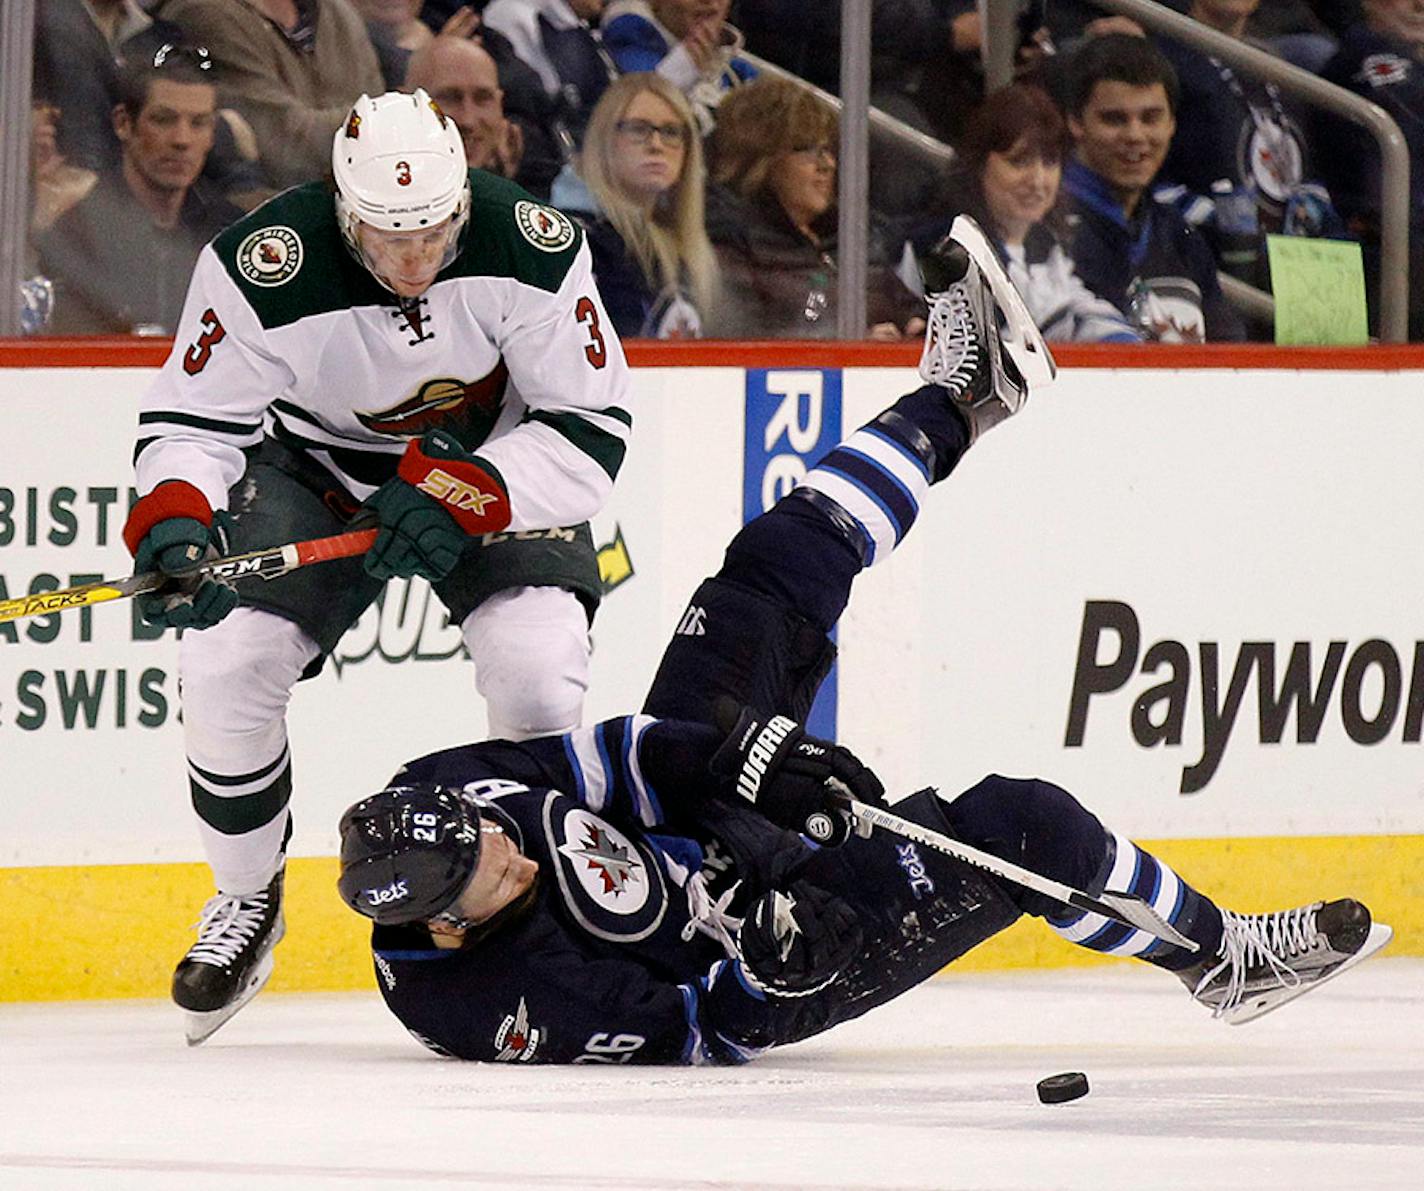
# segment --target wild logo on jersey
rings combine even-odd
[[[429,430],[440,428],[452,433],[465,447],[475,447],[487,438],[499,415],[509,372],[502,360],[487,375],[477,380],[468,382],[453,378],[437,378],[423,381],[413,396],[388,409],[374,412],[357,411],[356,416],[363,426],[374,432],[404,438],[419,438]]]
[[[572,805],[560,795],[551,794],[544,808],[544,822],[550,853],[556,860],[556,874],[563,899],[570,913],[593,935],[612,941],[638,941],[655,932],[665,915],[668,897],[661,868],[646,842],[636,841],[582,806]]]
[[[236,253],[236,263],[241,274],[248,282],[264,288],[282,285],[293,277],[300,268],[303,258],[302,240],[292,228],[279,225],[266,227],[253,232],[242,241]]]

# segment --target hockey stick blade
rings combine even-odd
[[[313,539],[241,554],[212,559],[178,575],[150,572],[0,601],[0,623],[56,613],[156,591],[176,578],[204,576],[227,581],[254,576],[270,579],[308,565],[364,554],[375,541],[377,530],[373,528],[323,538]]]
[[[912,840],[1078,909],[1098,914],[1120,924],[1132,927],[1194,953],[1199,950],[1198,945],[1175,929],[1144,901],[1132,895],[1119,893],[1105,893],[1096,898],[1059,882],[982,851],[953,838],[853,798],[847,788],[835,779],[829,779],[828,784],[854,819]]]

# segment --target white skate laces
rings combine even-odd
[[[1265,914],[1243,915],[1222,910],[1223,934],[1216,956],[1178,974],[1197,1001],[1211,1008],[1213,1017],[1235,1025],[1250,1021],[1315,988],[1382,948],[1392,936],[1390,928],[1373,921],[1367,908],[1355,900],[1344,899]]]
[[[198,940],[189,950],[186,958],[191,961],[223,967],[230,965],[263,927],[269,908],[268,892],[264,890],[258,893],[241,897],[217,894],[205,904],[197,924]]]
[[[920,375],[929,383],[940,385],[958,394],[966,390],[983,363],[979,332],[976,326],[967,281],[959,281],[942,293],[928,295],[929,311],[926,338],[919,369]]]
[[[1227,979],[1219,999],[1213,1006],[1213,1018],[1221,1018],[1238,1007],[1246,990],[1249,972],[1262,970],[1273,974],[1283,987],[1294,988],[1300,985],[1301,977],[1286,961],[1303,955],[1325,942],[1315,931],[1315,915],[1321,903],[1266,915],[1241,915],[1222,910],[1223,934],[1221,948],[1222,961],[1204,974],[1193,993],[1198,998],[1225,969]]]
[[[729,908],[741,882],[736,882],[715,901],[708,890],[704,872],[690,874],[684,886],[688,901],[689,920],[682,930],[681,937],[684,942],[689,941],[699,932],[717,940],[730,958],[736,959],[739,955],[734,935],[742,926],[742,919],[730,914]]]

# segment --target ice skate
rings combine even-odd
[[[1048,385],[1056,375],[1056,363],[1022,299],[1004,271],[989,241],[971,217],[958,216],[949,233],[921,262],[929,313],[919,372],[924,381],[945,387],[969,424],[972,441],[989,428],[1018,412],[1034,389]]]
[[[280,870],[263,891],[239,897],[219,894],[206,902],[198,925],[198,939],[174,971],[171,997],[185,1012],[185,1031],[189,1046],[201,1044],[251,1000],[266,983],[274,967],[273,949],[286,931],[282,909],[283,874]]]
[[[1266,914],[1239,915],[1223,910],[1223,937],[1216,955],[1178,974],[1197,1001],[1211,1008],[1214,1017],[1235,1025],[1251,1021],[1316,988],[1384,947],[1392,939],[1392,928],[1372,921],[1369,910],[1356,900],[1345,899]]]

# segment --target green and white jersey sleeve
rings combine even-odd
[[[559,290],[554,294],[516,283],[510,287],[510,309],[502,351],[512,387],[525,409],[519,425],[485,443],[477,452],[494,464],[509,485],[514,528],[564,525],[587,519],[605,504],[624,455],[632,424],[626,401],[627,367],[622,348],[605,313],[593,279],[590,250],[582,242]],[[573,517],[569,509],[583,510]]]
[[[199,258],[174,350],[142,404],[136,471],[142,492],[167,479],[187,479],[219,507],[244,468],[243,450],[270,434],[313,459],[359,501],[391,476],[407,443],[439,427],[496,467],[508,485],[514,530],[546,528],[585,521],[606,503],[632,433],[627,362],[594,284],[590,254],[580,231],[567,217],[500,179],[472,170],[472,211],[461,254],[417,302],[400,304],[347,253],[325,188],[311,185],[281,194],[220,235]]]
[[[263,438],[265,414],[273,396],[289,387],[293,375],[283,362],[264,352],[260,322],[235,287],[210,244],[199,255],[169,358],[140,404],[138,435],[134,453],[136,486],[143,495],[167,479],[184,479],[202,491],[214,509],[226,508],[228,489],[241,477],[246,465],[244,449],[256,446]]]

